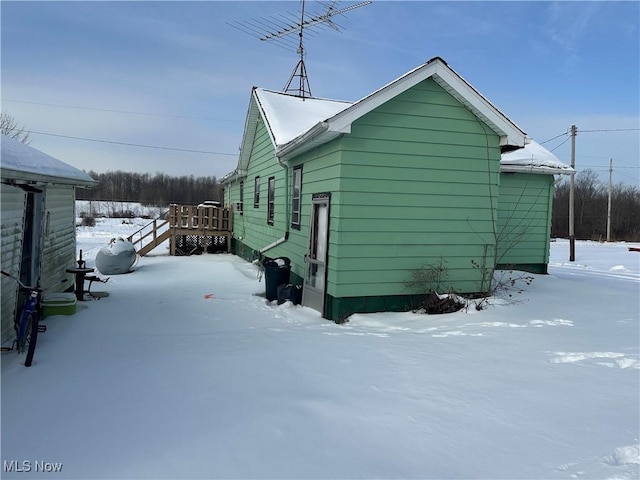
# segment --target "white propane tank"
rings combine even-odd
[[[95,261],[95,265],[99,272],[104,275],[111,275],[122,274],[130,272],[136,260],[137,256],[136,250],[132,243],[122,238],[113,238],[109,244],[101,249],[96,256]]]

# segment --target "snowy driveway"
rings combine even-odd
[[[639,478],[639,259],[614,246],[583,254],[581,267],[564,267],[559,245],[553,245],[551,275],[537,276],[518,303],[441,316],[427,316],[409,313],[354,315],[346,325],[335,325],[306,308],[270,305],[256,293],[264,292],[264,283],[257,283],[255,267],[231,255],[143,258],[133,274],[114,276],[96,289],[109,291],[110,297],[81,304],[76,315],[48,317],[48,331],[40,338],[34,366],[26,370],[12,353],[2,355],[2,442],[3,478],[155,479],[160,478]]]

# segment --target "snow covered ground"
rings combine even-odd
[[[39,338],[34,366],[26,369],[15,352],[2,354],[2,478],[162,479],[213,478],[364,478],[555,479],[586,478],[637,479],[640,474],[640,253],[628,252],[628,244],[577,243],[576,263],[569,263],[567,241],[552,242],[550,275],[539,276],[511,303],[496,299],[488,308],[437,316],[403,313],[357,314],[339,326],[300,306],[269,304],[262,296],[264,283],[258,283],[256,267],[230,254],[170,257],[163,246],[140,260],[132,274],[112,276],[107,284],[95,287],[110,294],[105,298],[80,304],[76,315],[47,317],[48,331]],[[129,234],[148,220],[134,219],[130,225],[114,219],[99,219],[95,228],[78,228],[78,244],[89,264],[111,237]]]

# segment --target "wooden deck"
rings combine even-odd
[[[224,245],[226,252],[230,251],[231,237],[233,226],[233,212],[231,208],[227,207],[184,205],[171,204],[168,213],[161,217],[152,221],[127,238],[132,242],[138,254],[144,256],[161,243],[170,240],[170,255],[188,255],[206,250],[219,249],[220,245]]]

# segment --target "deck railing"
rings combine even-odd
[[[209,206],[199,206],[171,204],[169,212],[169,228],[179,230],[192,230],[201,232],[212,231],[220,231],[231,232],[233,228],[233,214],[231,208],[227,207]]]

